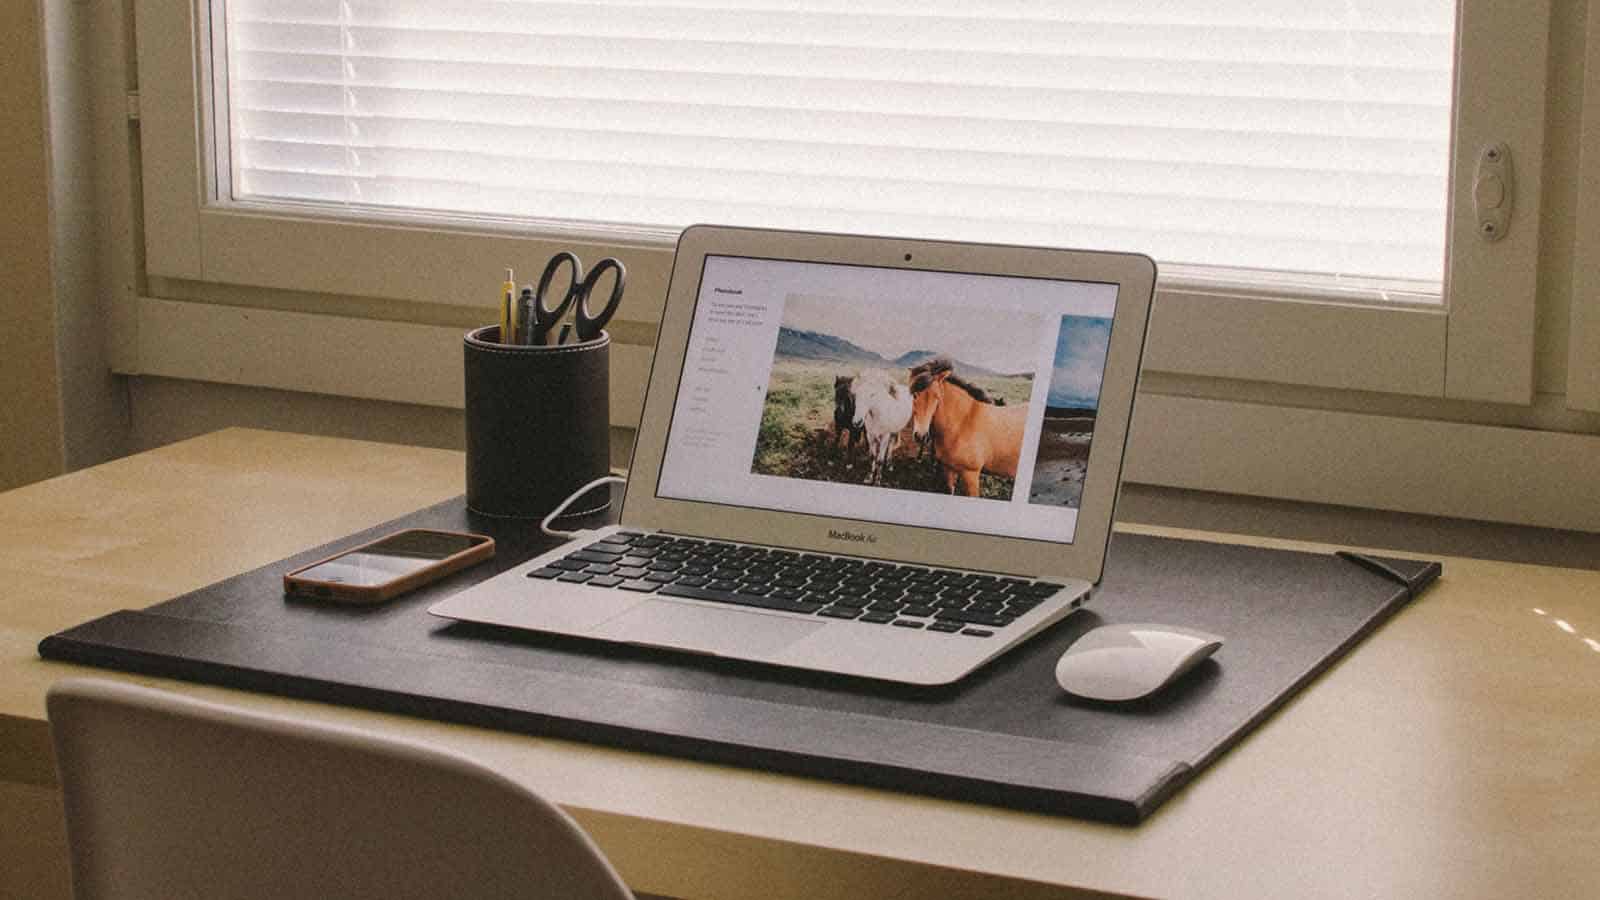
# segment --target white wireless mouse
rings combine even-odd
[[[1128,701],[1148,696],[1180,677],[1219,648],[1224,640],[1219,636],[1184,627],[1153,624],[1114,624],[1099,627],[1087,632],[1068,648],[1057,663],[1056,678],[1062,689],[1075,696],[1100,701]]]

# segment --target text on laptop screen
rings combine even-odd
[[[706,256],[657,490],[660,497],[848,519],[1072,543],[1084,485],[1116,300],[1116,284],[718,256]]]

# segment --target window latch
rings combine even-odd
[[[1510,150],[1503,141],[1484,146],[1479,152],[1474,180],[1473,196],[1479,237],[1488,243],[1502,239],[1508,230],[1513,203],[1514,183]]]

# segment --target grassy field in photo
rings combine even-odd
[[[837,362],[790,358],[779,355],[774,365],[767,392],[752,465],[753,473],[781,477],[860,484],[867,482],[869,463],[864,438],[851,449],[847,437],[836,436],[833,422],[835,376],[855,376],[862,367],[842,366]],[[903,432],[882,479],[883,487],[941,493],[947,490],[941,466],[934,459],[931,448],[923,452],[908,426]],[[975,376],[969,379],[1009,405],[1026,405],[1032,394],[1032,379],[1027,377]],[[1014,480],[984,473],[981,483],[981,497],[1010,500],[1014,487]],[[893,379],[904,384],[908,372],[902,369],[882,369]]]

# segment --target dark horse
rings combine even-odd
[[[835,376],[835,397],[834,424],[835,432],[834,445],[837,449],[840,440],[848,433],[847,449],[852,450],[863,437],[865,430],[864,425],[855,425],[855,401],[851,388],[854,378],[849,376]]]

